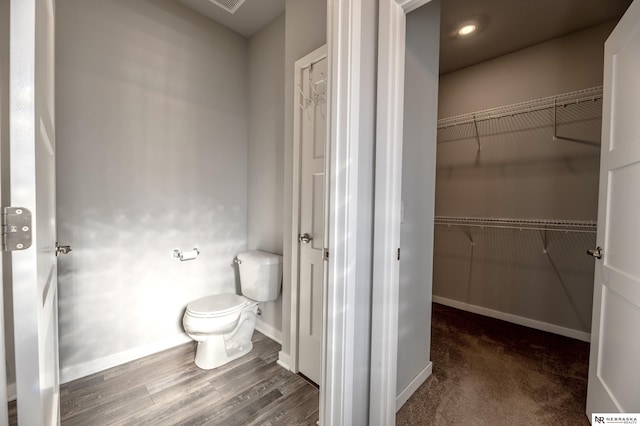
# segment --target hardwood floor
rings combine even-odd
[[[318,390],[299,376],[285,370],[276,364],[279,345],[256,331],[253,338],[254,348],[249,354],[221,367],[207,371],[200,369],[194,365],[195,343],[190,343],[62,385],[61,390],[61,425],[286,425],[315,425],[318,418]]]

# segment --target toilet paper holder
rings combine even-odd
[[[181,261],[195,260],[200,253],[198,249],[199,248],[194,248],[193,250],[185,252],[179,249],[174,249],[173,252],[173,258],[177,258]]]

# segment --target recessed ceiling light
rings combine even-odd
[[[466,24],[464,25],[458,29],[457,34],[460,36],[467,36],[473,33],[477,30],[477,26],[474,24]]]

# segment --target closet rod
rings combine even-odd
[[[459,115],[438,120],[438,129],[442,129],[489,120],[556,108],[586,102],[595,101],[602,98],[603,87],[600,86],[591,88],[525,102]]]
[[[525,230],[550,231],[581,233],[597,233],[597,222],[591,221],[558,220],[548,219],[523,219],[480,217],[435,216],[434,222],[436,225],[474,227]]]

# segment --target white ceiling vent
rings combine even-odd
[[[208,0],[212,3],[220,7],[226,11],[232,14],[234,14],[238,9],[246,0]]]

